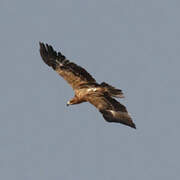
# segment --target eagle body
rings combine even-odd
[[[117,101],[115,98],[123,98],[124,96],[122,90],[116,88],[104,82],[100,83],[101,84],[97,83],[95,79],[83,68],[70,61],[63,55],[59,52],[56,52],[50,45],[46,44],[40,42],[40,54],[43,60],[47,65],[51,67],[70,84],[73,89],[75,94],[73,98],[67,102],[67,106],[68,105],[78,104],[84,102],[88,102],[97,108],[107,122],[111,122],[120,123],[131,127],[136,129],[136,127],[127,111],[126,107]]]
[[[80,85],[80,88],[74,90],[75,94],[75,97],[71,100],[69,101],[68,105],[77,104],[84,102],[90,101],[89,100],[89,98],[98,94],[102,94],[106,93],[108,94],[109,92],[107,88],[106,90],[106,88],[102,86],[97,83],[92,83],[94,84],[88,84],[84,85],[83,83],[82,88]]]

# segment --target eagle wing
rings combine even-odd
[[[93,93],[95,94],[92,94],[87,97],[87,101],[91,103],[93,105],[101,112],[103,116],[106,121],[111,122],[121,123],[125,125],[129,126],[136,129],[136,127],[132,120],[132,119],[128,113],[128,112],[125,106],[121,104],[113,98],[112,98],[107,94],[97,93]]]
[[[65,79],[72,87],[74,89],[78,88],[79,86],[85,83],[93,83],[97,82],[95,80],[85,69],[66,59],[66,57],[59,52],[57,53],[50,45],[46,44],[40,42],[40,54],[43,60],[47,65],[52,67],[55,71]]]

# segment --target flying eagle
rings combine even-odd
[[[104,82],[98,84],[94,78],[83,68],[70,61],[63,55],[59,51],[58,53],[54,50],[52,46],[40,42],[40,54],[43,60],[47,65],[51,67],[71,85],[75,93],[74,98],[67,102],[67,106],[84,102],[88,102],[95,106],[102,114],[105,120],[108,122],[122,123],[123,124],[131,127],[136,129],[136,127],[127,111],[125,106],[121,104],[116,100],[111,97],[120,98],[124,98],[122,90],[114,88],[114,87]]]

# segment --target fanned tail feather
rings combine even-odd
[[[114,87],[104,82],[103,81],[100,85],[105,88],[106,88],[107,91],[109,95],[117,98],[124,98],[124,96],[122,90],[118,89],[117,89]]]

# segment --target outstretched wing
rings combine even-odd
[[[43,60],[47,65],[52,67],[55,71],[65,79],[72,87],[74,89],[78,88],[81,84],[88,83],[93,83],[97,82],[95,80],[86,70],[79,66],[74,63],[73,63],[66,59],[66,57],[59,52],[57,53],[50,45],[46,44],[40,42],[40,54]]]
[[[129,126],[133,128],[137,128],[136,127],[127,111],[126,107],[125,106],[121,104],[117,101],[109,96],[108,94],[95,93],[93,94],[88,96],[87,99],[90,103],[94,105],[102,114],[105,120],[109,122],[112,122],[121,123],[125,125]]]

